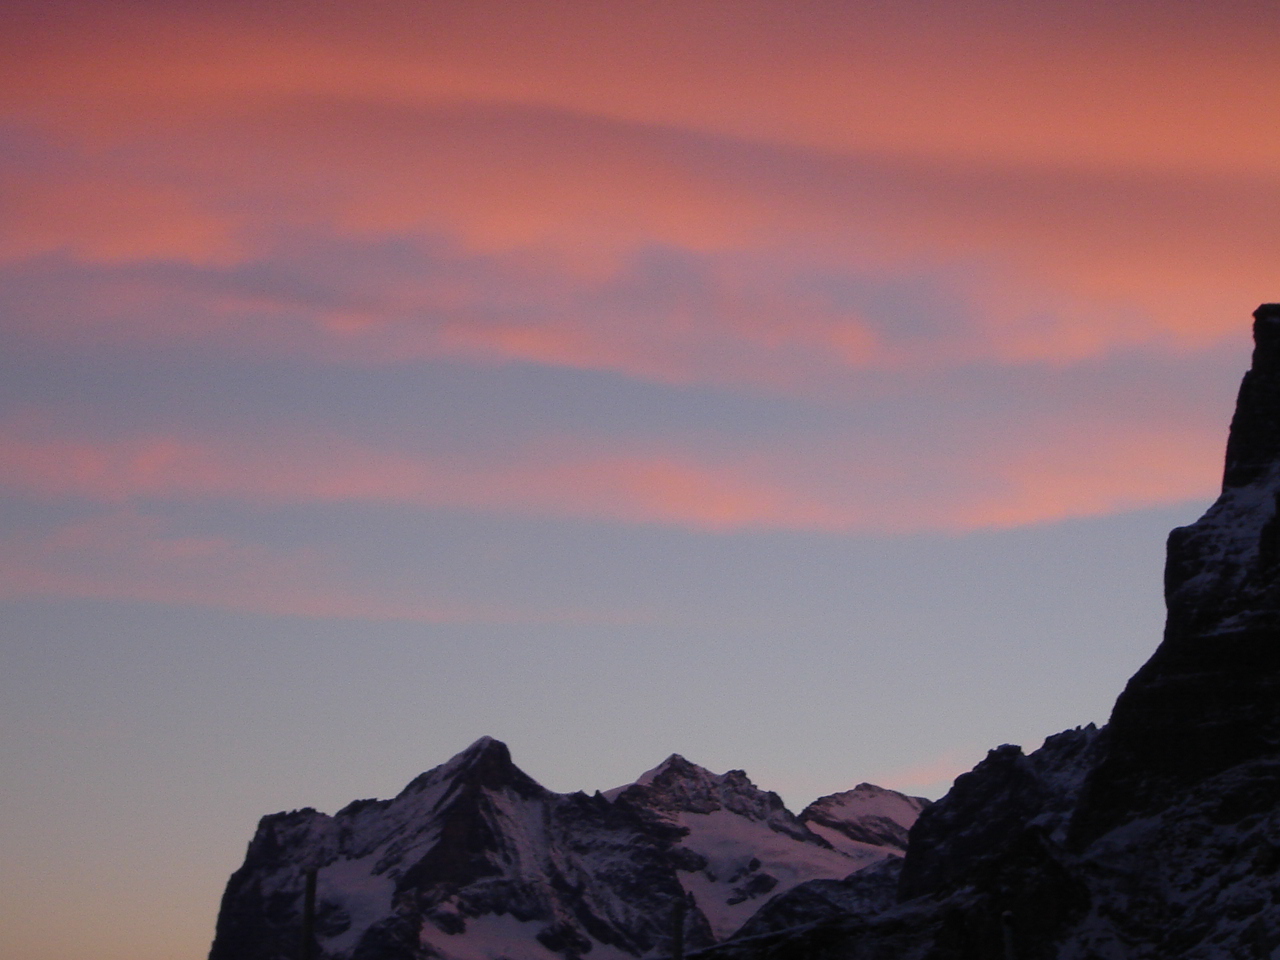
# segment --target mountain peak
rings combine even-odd
[[[684,780],[705,781],[716,776],[707,769],[688,760],[678,753],[673,753],[656,766],[639,775],[635,781],[602,792],[605,797],[612,800],[634,787],[650,787],[656,782],[667,783]]]
[[[652,782],[660,780],[714,777],[710,770],[688,760],[678,753],[673,753],[664,760],[661,764],[644,774],[639,782]]]
[[[1262,478],[1280,457],[1280,419],[1275,416],[1280,407],[1280,304],[1263,304],[1254,311],[1252,365],[1242,381],[1229,433],[1224,474],[1224,489],[1245,486]]]
[[[515,765],[505,743],[490,736],[483,736],[443,764],[418,776],[402,791],[402,795],[420,794],[447,782],[456,786],[468,785],[474,788],[496,790],[507,788],[525,796],[530,796],[543,792],[543,788]],[[452,796],[452,789],[445,795]]]
[[[265,818],[241,867],[228,882],[210,960],[276,960],[296,947],[308,869],[316,869],[317,955],[343,960],[377,956],[537,957],[579,960],[597,947],[614,959],[669,955],[675,904],[688,903],[683,930],[687,947],[702,948],[733,933],[767,900],[809,880],[833,882],[896,852],[891,845],[843,851],[802,826],[774,794],[759,790],[740,769],[717,775],[675,753],[619,792],[616,801],[544,790],[513,766],[506,744],[486,736],[419,778],[394,800],[354,802],[333,818],[307,811]]]
[[[442,765],[434,769],[424,776],[434,775],[436,779],[451,778],[473,768],[484,767],[495,769],[514,768],[509,750],[505,743],[489,736],[482,736],[466,748],[453,756]]]
[[[803,831],[775,793],[762,790],[754,784],[743,770],[731,770],[719,775],[677,754],[672,754],[659,765],[641,775],[635,782],[607,791],[604,795],[612,801],[624,800],[630,804],[667,818],[676,817],[684,813],[710,813],[720,810],[728,810],[752,819],[778,821],[782,830]]]
[[[485,734],[479,738],[455,757],[477,758],[489,754],[493,754],[499,757],[505,757],[509,762],[510,758],[509,749],[505,743]]]
[[[1280,304],[1263,304],[1254,312],[1252,364],[1241,383],[1227,441],[1221,495],[1197,522],[1170,533],[1165,574],[1165,591],[1168,613],[1166,639],[1237,629],[1248,621],[1270,618],[1280,602],[1280,523],[1277,519],[1280,496]]]

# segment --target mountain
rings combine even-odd
[[[1170,533],[1164,584],[1169,615],[1162,643],[1119,695],[1105,729],[1082,728],[1056,735],[1031,755],[1012,745],[999,747],[916,820],[892,897],[885,881],[864,896],[809,898],[787,923],[749,925],[740,936],[703,952],[702,960],[1009,960],[1207,960],[1280,957],[1280,304],[1265,304],[1254,313],[1255,349],[1230,428],[1221,496],[1197,522]]]
[[[717,775],[675,754],[633,783],[594,796],[548,792],[516,767],[503,743],[485,737],[449,761],[415,779],[393,800],[358,800],[332,816],[307,809],[264,817],[224,895],[209,960],[281,960],[298,956],[306,873],[316,870],[315,957],[319,960],[499,960],[571,960],[588,955],[605,960],[669,954],[677,909],[683,911],[683,940],[690,948],[705,947],[734,933],[766,902],[812,880],[836,881],[888,858],[900,859],[907,830],[927,802],[868,785],[818,800],[797,818],[775,794],[757,789],[741,770]]]

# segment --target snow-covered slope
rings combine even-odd
[[[316,953],[318,960],[500,960],[569,960],[586,955],[605,960],[668,954],[678,905],[685,903],[683,937],[692,949],[732,935],[767,900],[809,880],[839,879],[901,851],[901,844],[850,837],[873,838],[917,811],[916,801],[866,785],[820,802],[823,829],[841,840],[836,846],[786,809],[777,795],[756,788],[741,770],[717,775],[674,755],[630,785],[602,794],[557,794],[546,790],[515,767],[504,744],[483,737],[464,752],[416,779],[392,801],[357,801],[331,817],[310,809],[265,817],[249,847],[244,866],[231,877],[224,898],[210,960],[283,960],[297,955],[306,871],[317,870]]]
[[[821,799],[796,818],[775,793],[758,790],[742,770],[715,775],[675,754],[631,785],[608,792],[616,801],[681,830],[673,848],[679,851],[679,880],[709,924],[713,937],[722,939],[741,927],[764,902],[808,880],[843,878],[889,856],[901,855],[904,835],[925,802],[865,784],[852,791]],[[875,840],[886,832],[887,823],[894,828],[891,838]]]

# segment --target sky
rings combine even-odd
[[[195,960],[206,955],[222,889],[262,814],[388,795],[485,734],[509,743],[518,766],[555,791],[609,789],[677,752],[717,772],[740,767],[793,808],[864,781],[936,797],[992,747],[1106,719],[1115,696],[1160,640],[1163,538],[1213,501],[1254,306],[1280,298],[1280,8],[1269,2],[1039,0],[462,2],[10,1],[0,39],[0,955],[15,960]]]

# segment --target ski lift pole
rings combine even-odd
[[[684,892],[675,900],[672,921],[673,926],[672,933],[671,960],[684,960],[684,928],[687,903]]]
[[[306,870],[299,952],[300,960],[313,960],[314,952],[314,929],[317,873],[315,867]]]

